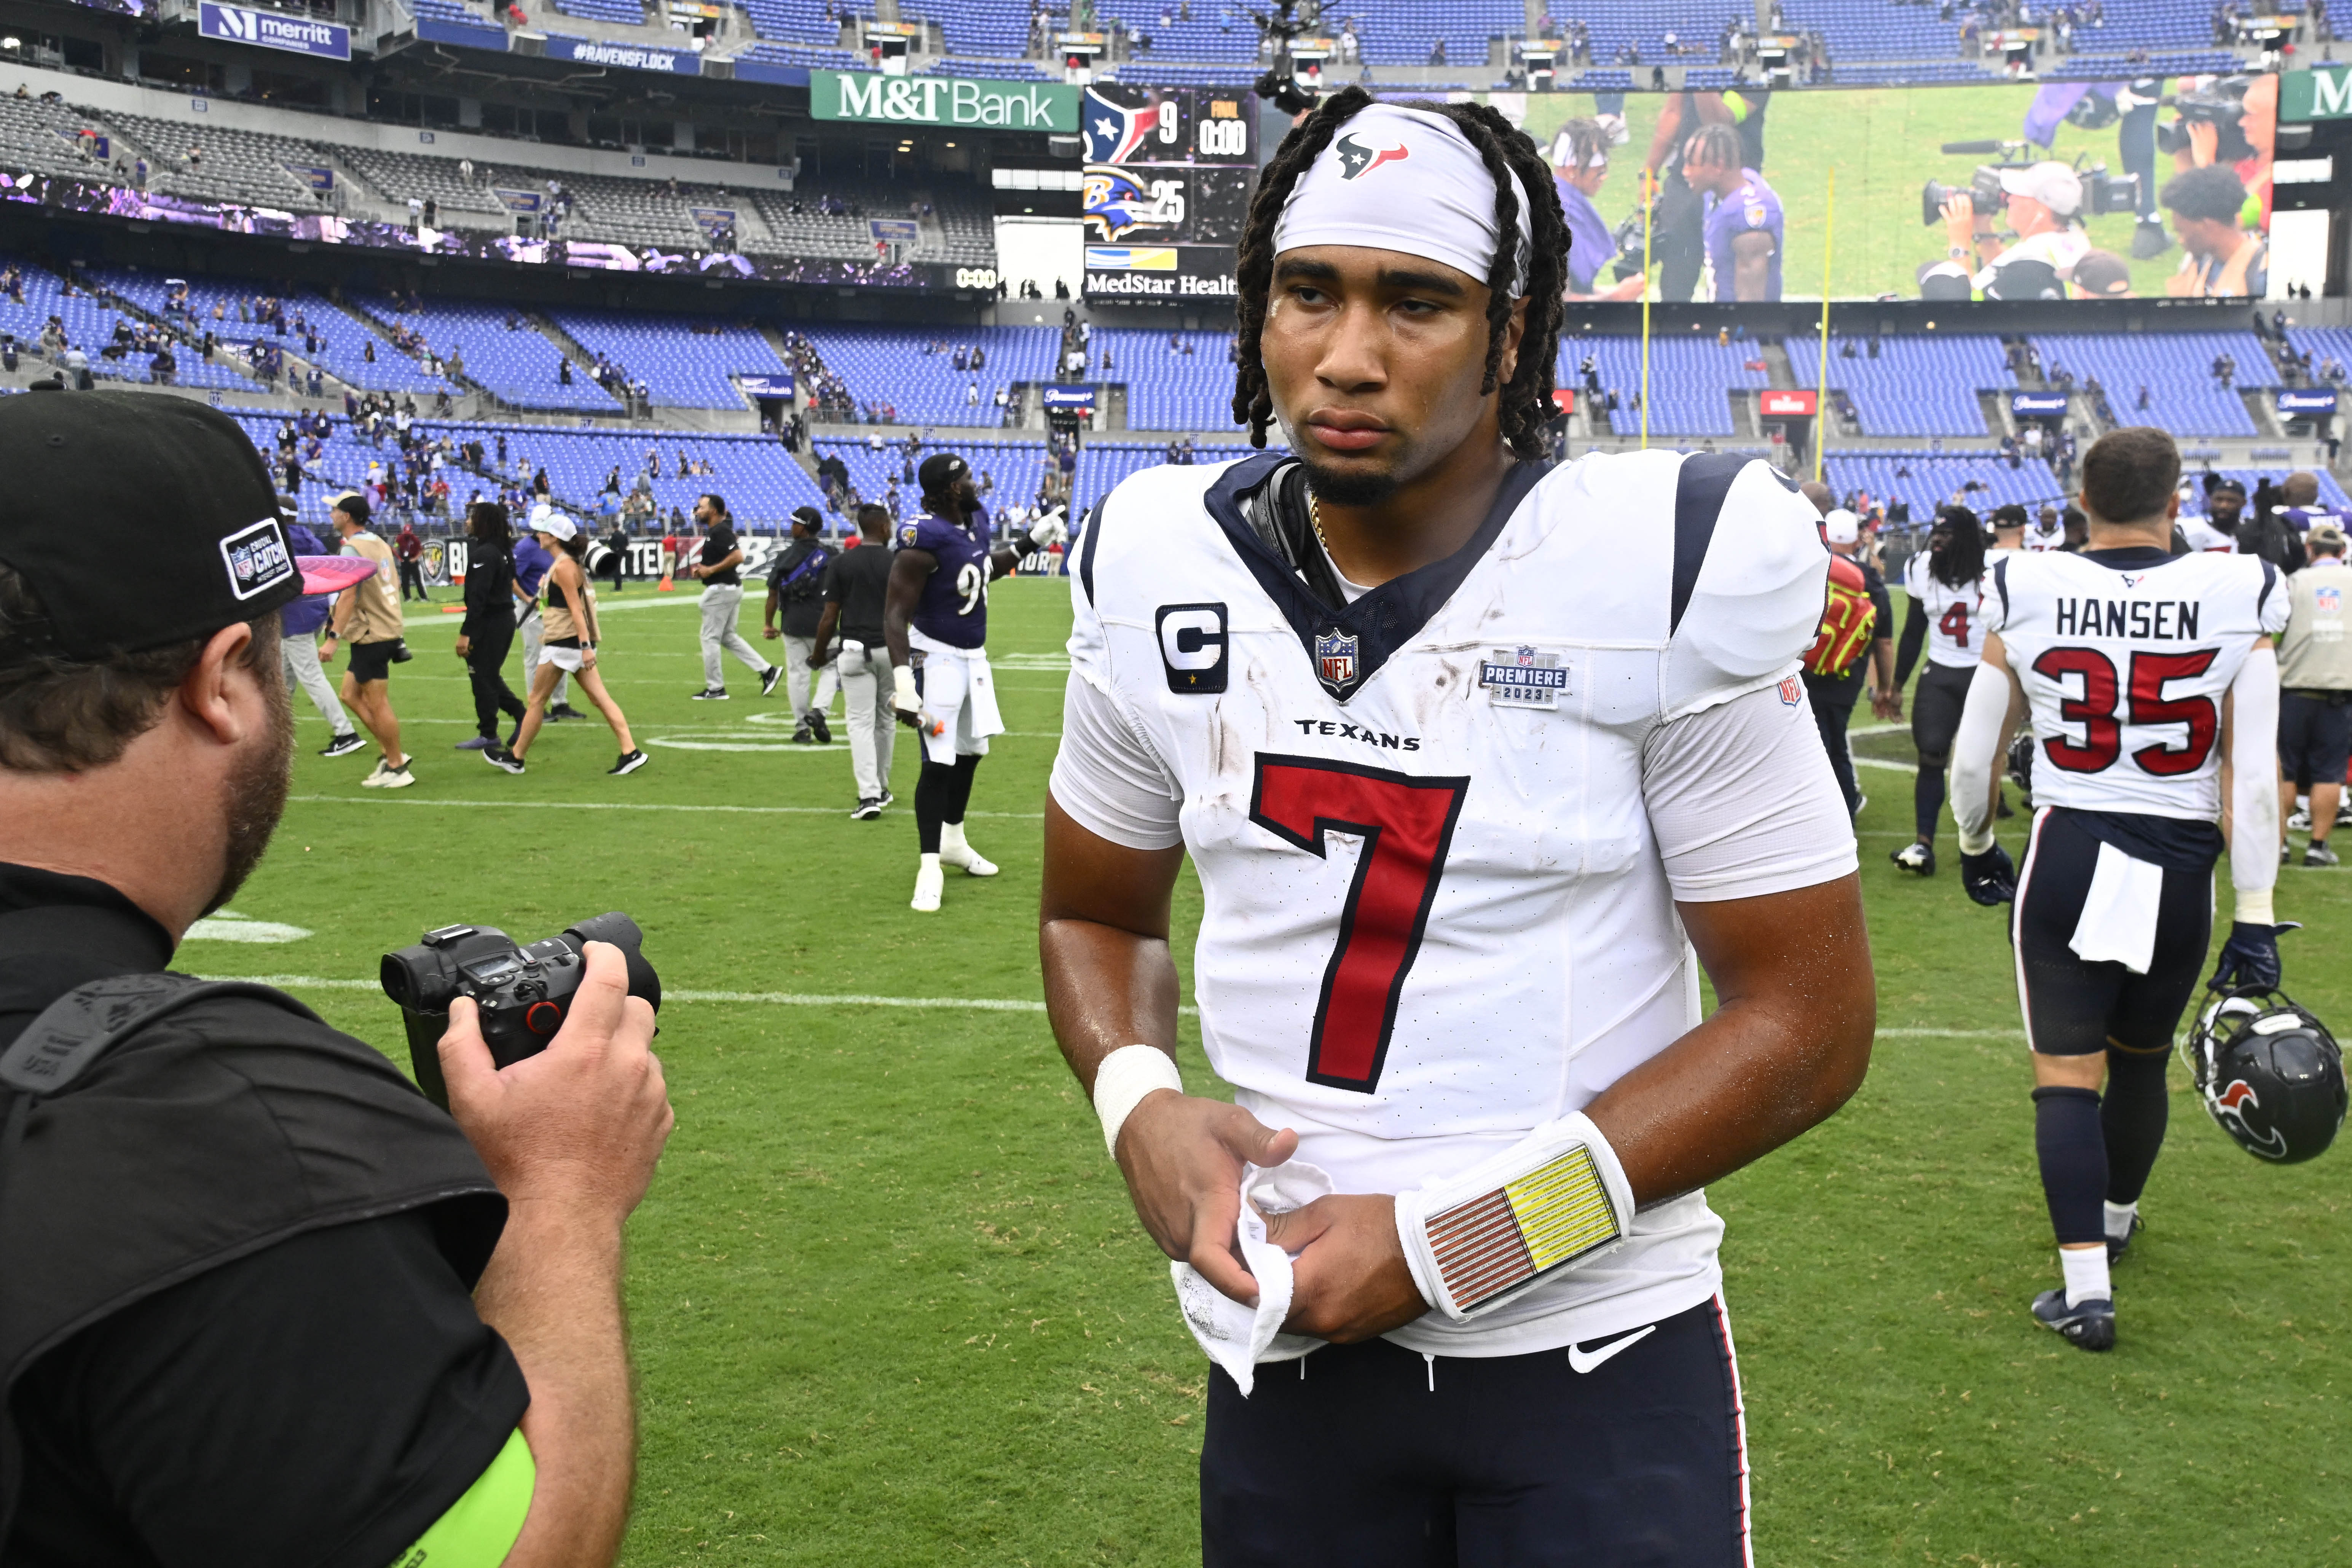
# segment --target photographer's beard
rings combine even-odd
[[[274,645],[264,667],[254,671],[268,716],[266,729],[247,747],[227,780],[225,861],[221,881],[202,912],[208,916],[227,904],[261,860],[281,818],[290,789],[295,730],[290,694],[283,678],[278,678],[278,660]]]

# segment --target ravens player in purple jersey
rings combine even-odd
[[[947,864],[976,876],[992,876],[999,869],[967,844],[962,827],[976,770],[991,736],[1003,732],[985,653],[987,586],[1011,572],[1022,557],[1067,538],[1060,515],[1052,513],[1002,549],[989,549],[985,517],[966,460],[942,452],[927,458],[919,471],[923,514],[900,524],[885,602],[884,629],[895,680],[895,706],[899,718],[921,733],[924,756],[915,798],[920,862],[911,908],[932,913],[940,908]]]

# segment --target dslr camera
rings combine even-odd
[[[438,1061],[438,1042],[447,1029],[452,1000],[468,997],[478,1004],[479,1027],[496,1066],[501,1069],[543,1050],[567,1019],[571,1003],[584,976],[584,944],[594,940],[618,946],[625,959],[629,994],[644,998],[658,1012],[661,998],[659,978],[641,952],[642,932],[626,913],[612,912],[576,924],[557,936],[522,947],[496,927],[456,924],[425,933],[419,944],[384,955],[379,972],[383,990],[402,1010],[415,1076],[428,1098],[446,1111],[448,1095]]]

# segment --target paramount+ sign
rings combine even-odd
[[[1078,89],[1065,84],[931,77],[913,78],[817,69],[809,71],[812,111],[816,120],[908,127],[1074,132],[1078,129]]]

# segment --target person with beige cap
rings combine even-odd
[[[2280,643],[2281,706],[2278,736],[2281,767],[2282,819],[2292,816],[2298,794],[2309,797],[2310,837],[2300,863],[2312,868],[2335,866],[2339,859],[2327,844],[2342,800],[2347,764],[2352,764],[2352,642],[2346,637],[2347,601],[2352,601],[2352,567],[2346,563],[2347,535],[2341,525],[2331,519],[2312,522],[2304,538],[2310,564],[2287,579],[2291,613]],[[2288,851],[2282,834],[2282,863]]]

